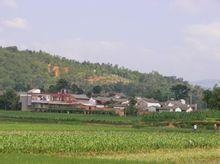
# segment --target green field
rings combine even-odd
[[[220,162],[220,133],[215,131],[208,126],[199,125],[199,130],[194,133],[190,127],[166,126],[168,122],[178,126],[178,123],[203,121],[211,123],[218,121],[218,111],[214,114],[204,113],[205,117],[198,117],[194,115],[201,115],[201,113],[190,115],[190,121],[186,115],[180,116],[163,114],[155,116],[151,115],[143,117],[122,117],[102,115],[84,115],[68,114],[46,113],[36,113],[10,112],[0,111],[0,163],[14,163],[15,159],[17,163],[144,163],[148,162],[153,163],[216,163]],[[160,125],[155,126],[156,121]]]

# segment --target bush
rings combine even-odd
[[[115,111],[111,111],[97,110],[93,110],[89,112],[91,113],[89,114],[105,114],[112,115],[116,115]]]
[[[220,118],[220,111],[206,110],[204,111],[199,111],[188,113],[176,113],[172,112],[154,113],[148,114],[143,117],[143,121],[145,122],[156,121],[170,121],[174,122],[183,121],[202,121],[207,119],[208,118]]]

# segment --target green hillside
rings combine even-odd
[[[47,53],[40,51],[38,52],[26,50],[22,51],[18,50],[17,47],[8,47],[4,48],[0,48],[0,89],[3,90],[7,88],[13,88],[19,91],[25,91],[31,88],[43,88],[44,90],[48,90],[49,86],[55,84],[57,79],[54,77],[54,73],[52,69],[54,66],[58,66],[60,74],[59,78],[66,79],[71,84],[77,85],[85,91],[85,92],[91,90],[94,86],[98,85],[102,87],[105,92],[122,92],[128,95],[132,95],[148,97],[152,97],[164,101],[174,96],[174,94],[170,89],[173,85],[182,84],[187,85],[193,93],[194,102],[195,101],[201,100],[200,94],[201,90],[199,87],[195,88],[191,86],[181,78],[171,77],[166,77],[161,75],[157,72],[145,73],[141,73],[137,71],[134,71],[115,65],[84,62],[81,63],[77,61],[57,56],[53,56]],[[48,63],[51,64],[51,72],[48,72]],[[68,72],[65,72],[64,68],[68,68]]]

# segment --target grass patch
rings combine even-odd
[[[108,159],[94,158],[90,158],[80,157],[82,158],[77,157],[73,158],[74,157],[63,157],[53,156],[34,154],[0,154],[0,163],[9,164],[14,164],[16,160],[16,164],[58,164],[62,163],[67,164],[104,164],[102,163],[109,164],[123,164],[121,163],[130,164],[136,163],[139,164],[143,164],[146,162],[142,161],[143,162],[139,161],[131,160],[133,161],[125,160],[120,160]]]
[[[70,164],[103,164],[101,163],[110,164],[133,164],[156,163],[211,163],[209,164],[216,163],[220,163],[220,149],[191,149],[191,151],[185,150],[175,150],[165,149],[163,150],[157,150],[141,153],[111,153],[105,154],[87,153],[79,154],[81,153],[73,154],[43,154],[45,155],[39,154],[23,154],[19,153],[5,154],[0,154],[0,163],[9,163],[14,164],[15,160],[17,164],[30,164],[28,163],[37,164],[57,164],[61,163]]]

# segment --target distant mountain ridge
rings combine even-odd
[[[220,86],[220,80],[214,79],[205,79],[203,80],[196,81],[190,82],[190,83],[194,85],[198,85],[204,88],[205,89],[211,89],[216,85]]]

